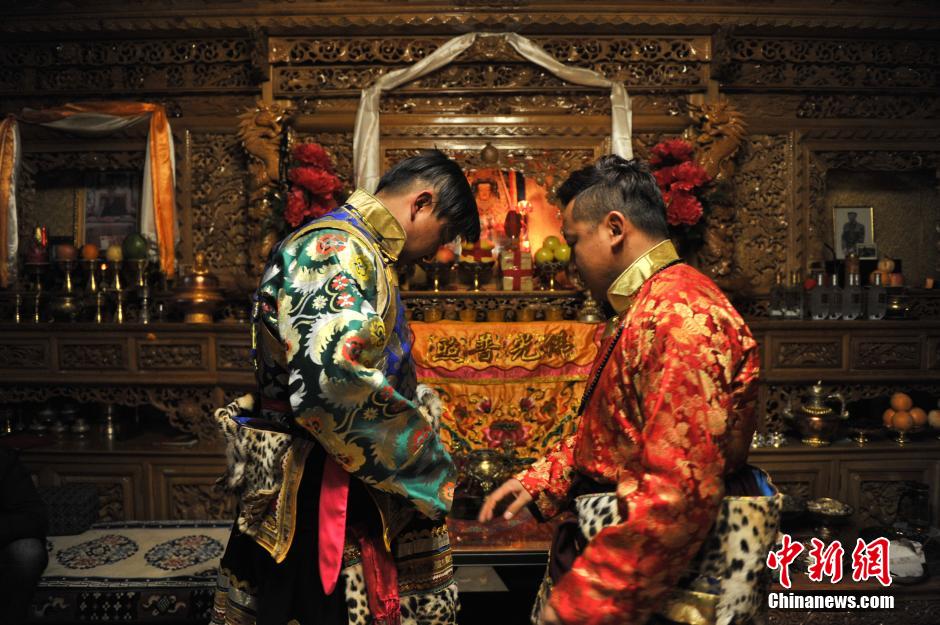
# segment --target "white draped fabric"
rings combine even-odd
[[[377,185],[381,172],[379,104],[382,92],[391,90],[449,64],[474,43],[478,37],[503,37],[521,56],[534,63],[545,68],[558,77],[571,83],[593,87],[606,87],[611,89],[612,115],[611,139],[613,152],[625,158],[632,158],[632,114],[629,97],[624,84],[610,80],[590,69],[566,66],[552,57],[532,41],[514,33],[469,33],[450,40],[430,55],[408,67],[390,72],[378,78],[373,85],[362,91],[354,132],[354,163],[357,186],[373,191]]]

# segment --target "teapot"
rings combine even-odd
[[[782,414],[788,419],[794,421],[799,430],[804,444],[816,447],[830,445],[838,431],[840,421],[847,419],[849,415],[845,408],[845,400],[840,393],[827,393],[822,384],[820,380],[810,388],[809,394],[794,414],[792,394],[787,407]],[[830,400],[837,400],[840,405],[838,413],[825,403]]]

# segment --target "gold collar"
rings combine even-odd
[[[373,195],[361,189],[357,189],[347,200],[346,204],[351,206],[355,215],[360,218],[363,223],[375,238],[379,246],[388,257],[391,262],[396,262],[404,246],[406,236],[404,230],[399,222],[383,203]]]
[[[669,264],[679,259],[678,255],[672,242],[667,239],[657,244],[633,262],[612,284],[607,292],[608,300],[619,316],[630,307],[637,292],[646,281],[654,274]]]

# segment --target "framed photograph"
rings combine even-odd
[[[88,172],[84,179],[84,187],[76,191],[75,212],[75,237],[76,245],[80,246],[86,243],[95,243],[102,251],[115,244],[120,244],[126,236],[139,231],[142,173],[136,171],[114,171]]]
[[[873,207],[835,207],[833,216],[834,248],[837,259],[844,259],[848,253],[855,251],[862,258],[859,247],[860,245],[866,253],[870,247],[874,246],[873,219]]]

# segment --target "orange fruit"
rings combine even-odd
[[[910,410],[910,412],[913,422],[914,427],[920,427],[924,426],[927,422],[927,413],[922,408],[916,407]]]
[[[890,402],[892,408],[896,411],[908,411],[912,408],[913,404],[911,397],[904,393],[899,392],[892,395]]]
[[[892,418],[892,424],[893,428],[899,431],[909,431],[913,426],[913,419],[910,412],[901,410],[895,413]]]
[[[891,408],[889,408],[884,411],[883,416],[883,423],[885,427],[892,427],[892,419],[896,411]]]

